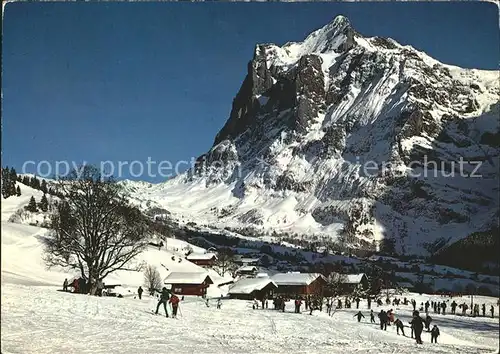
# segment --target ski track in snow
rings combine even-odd
[[[221,309],[217,310],[214,306],[208,307],[197,297],[188,297],[181,303],[178,319],[167,318],[160,312],[156,317],[149,312],[156,308],[156,299],[146,297],[142,299],[96,297],[58,292],[55,287],[2,284],[2,353],[103,353],[115,352],[126,353],[148,352],[213,353],[279,353],[288,351],[290,347],[297,353],[482,353],[492,353],[498,341],[498,319],[431,315],[441,331],[438,345],[430,344],[429,333],[423,333],[424,346],[417,346],[411,338],[396,335],[394,326],[390,326],[387,331],[381,331],[377,324],[369,324],[369,313],[363,301],[360,306],[366,317],[360,324],[353,318],[356,308],[337,310],[331,318],[325,313],[315,312],[311,316],[307,310],[300,314],[293,313],[293,303],[289,302],[285,313],[267,309],[252,310],[251,301],[237,300],[224,300]],[[395,307],[396,315],[407,325],[410,318],[411,306]],[[376,306],[374,312],[380,311]]]

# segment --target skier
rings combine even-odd
[[[387,322],[388,320],[387,313],[383,310],[382,309],[378,315],[380,322],[380,329],[383,330],[387,330]]]
[[[372,323],[376,323],[374,316],[373,310],[371,310],[370,315],[370,322]]]
[[[441,305],[442,307],[442,314],[445,315],[446,309],[447,306],[445,302],[443,301]]]
[[[207,298],[205,302],[207,308],[208,306],[209,308],[209,299]]]
[[[398,318],[399,319],[396,319],[394,323],[396,327],[397,331],[398,336],[399,334],[400,329],[401,331],[403,336],[405,336],[404,329],[404,325],[402,321]]]
[[[425,306],[425,312],[428,313],[430,304],[429,301],[426,301]]]
[[[359,308],[360,299],[358,298],[355,299],[356,305],[356,309],[360,309]]]
[[[173,293],[171,297],[169,300],[172,306],[172,318],[176,318],[178,308],[179,304],[179,298],[174,294]]]
[[[141,300],[143,291],[142,287],[140,286],[137,291],[139,299],[140,300]]]
[[[367,299],[368,309],[371,309],[371,297],[368,297]]]
[[[415,312],[416,308],[416,302],[413,298],[411,301],[412,303],[413,309]]]
[[[302,304],[302,302],[298,296],[295,300],[295,313],[300,313],[300,308]]]
[[[425,327],[428,333],[430,330],[430,323],[432,322],[432,318],[428,315],[427,314],[425,321]]]
[[[159,309],[162,303],[164,305],[164,309],[166,314],[166,317],[170,317],[168,316],[167,305],[167,301],[168,303],[170,296],[170,291],[165,288],[167,287],[163,287],[161,291],[157,290],[156,290],[159,294],[160,292],[160,299],[157,305],[156,311],[155,314],[158,314]]]
[[[256,308],[257,310],[259,306],[258,303],[257,299],[254,299],[253,303],[253,307],[254,311]]]
[[[421,334],[423,330],[423,325],[424,325],[423,321],[419,315],[419,311],[415,311],[414,314],[412,321],[409,323],[412,325],[414,333],[415,333],[415,337],[417,344],[422,344]]]
[[[482,314],[484,318],[486,315],[486,306],[483,302],[482,307]]]
[[[437,325],[434,325],[431,331],[431,343],[436,343],[437,345],[437,338],[440,334],[439,327],[438,329]]]
[[[221,309],[221,299],[219,298],[217,302],[217,306],[216,307],[217,309]]]
[[[434,311],[435,315],[438,311],[438,306],[436,301],[433,306]]]
[[[362,311],[357,311],[359,312],[352,317],[357,317],[359,323],[361,320],[361,318],[364,318],[364,315],[360,312]]]
[[[63,291],[66,292],[68,291],[68,282],[67,278],[66,278],[63,283]]]
[[[492,304],[490,308],[491,318],[494,318],[494,307]]]
[[[454,313],[455,315],[456,311],[457,304],[454,300],[451,305],[451,311],[453,315]]]

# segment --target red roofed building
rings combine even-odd
[[[193,253],[186,256],[187,260],[197,265],[206,267],[210,267],[214,265],[217,259],[217,256],[213,253],[202,253],[204,254],[198,253]]]
[[[209,285],[214,283],[208,274],[209,273],[199,272],[172,272],[165,278],[164,283],[170,285],[172,292],[178,295],[194,295],[201,296],[206,295],[206,291]]]

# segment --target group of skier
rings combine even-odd
[[[179,306],[180,299],[175,294],[170,291],[165,287],[163,287],[161,291],[156,289],[154,290],[160,294],[158,303],[156,309],[155,314],[157,315],[159,311],[161,305],[164,304],[163,305],[167,319],[169,316],[167,309],[167,303],[170,303],[172,308],[172,318],[176,318]],[[141,295],[142,293],[142,288],[138,288],[141,290]]]

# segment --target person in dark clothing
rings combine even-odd
[[[412,304],[414,312],[416,309],[416,302],[413,298],[412,300]]]
[[[179,304],[179,298],[174,294],[173,293],[169,300],[170,304],[171,302],[172,310],[172,317],[175,318],[176,318],[177,313]],[[167,316],[168,318],[168,315]]]
[[[361,318],[364,318],[364,315],[360,312],[362,311],[357,311],[359,312],[352,317],[357,317],[359,323],[361,320]]]
[[[342,307],[342,303],[340,299],[338,299],[337,304],[337,309],[341,309]]]
[[[429,333],[430,329],[430,323],[432,322],[432,318],[428,315],[427,314],[425,321],[425,328]]]
[[[456,313],[456,310],[457,304],[454,300],[451,305],[451,313],[454,314]]]
[[[490,308],[491,318],[494,318],[494,307],[492,304]]]
[[[486,315],[486,306],[483,302],[482,307],[482,314],[484,318]]]
[[[383,310],[382,309],[378,315],[380,322],[380,329],[383,330],[387,330],[387,326],[388,318],[387,313]]]
[[[371,309],[371,297],[368,297],[367,299],[368,309]]]
[[[374,316],[373,310],[371,310],[370,315],[370,322],[372,323],[376,323]]]
[[[139,299],[141,300],[143,291],[142,287],[140,286],[137,291]]]
[[[431,331],[431,343],[437,343],[437,338],[440,334],[439,328],[435,325],[434,325]]]
[[[158,314],[159,309],[162,303],[164,305],[164,309],[165,311],[166,317],[169,317],[167,309],[167,301],[168,303],[170,296],[170,292],[165,288],[167,287],[163,287],[162,291],[156,290],[159,294],[160,292],[160,299],[157,305],[156,311],[155,314]]]
[[[357,297],[355,301],[356,303],[356,309],[360,309],[359,308],[360,299],[358,298]]]
[[[428,313],[429,308],[430,304],[428,300],[425,304],[425,312]]]
[[[394,326],[395,324],[397,331],[398,336],[399,334],[400,329],[401,331],[403,336],[405,336],[404,329],[404,325],[402,321],[399,318],[394,321]]]
[[[302,302],[298,296],[295,300],[295,313],[300,313],[300,309]]]
[[[445,315],[446,309],[447,306],[445,302],[443,301],[441,305],[442,309],[442,314]]]
[[[63,291],[67,292],[68,290],[68,282],[67,278],[66,278],[63,283]]]
[[[413,317],[412,321],[409,323],[412,325],[415,336],[415,337],[417,344],[421,344],[423,343],[421,337],[424,325],[424,322],[421,317],[420,317],[418,312],[416,312]]]
[[[436,314],[438,309],[438,306],[436,301],[433,306],[434,313]]]

